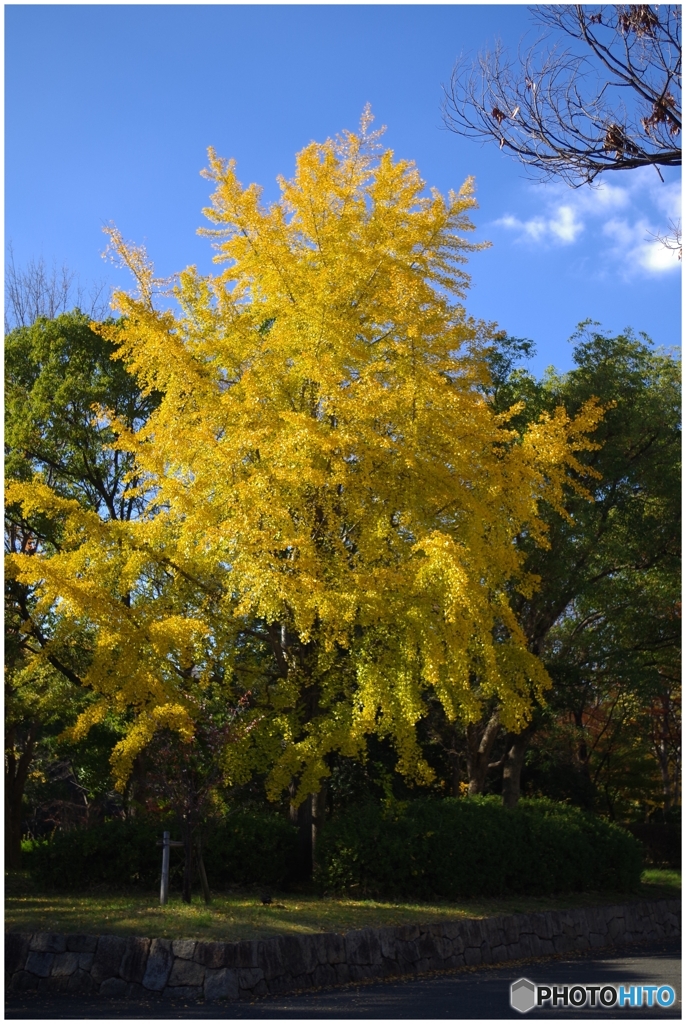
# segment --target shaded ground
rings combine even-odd
[[[559,1014],[568,1019],[613,1019],[618,1017],[668,1019],[681,1018],[681,959],[679,942],[667,942],[649,947],[589,956],[580,955],[521,961],[507,967],[462,969],[448,974],[390,983],[379,982],[277,998],[270,997],[250,1003],[204,1005],[147,999],[139,1001],[102,1000],[90,998],[9,996],[5,1019],[62,1020],[99,1019],[396,1019],[500,1019],[553,1018]],[[510,984],[522,976],[538,984],[570,985],[575,984],[634,984],[673,985],[678,999],[670,1009],[579,1010],[546,1008],[521,1015],[509,1007]]]
[[[166,908],[159,907],[159,893],[132,889],[115,891],[95,890],[83,893],[47,892],[38,890],[26,873],[11,873],[6,878],[5,928],[9,931],[132,935],[150,937],[229,941],[267,937],[278,934],[324,932],[417,923],[423,924],[465,917],[473,917],[619,903],[635,898],[652,899],[680,897],[680,877],[676,872],[654,871],[645,873],[640,892],[629,896],[625,893],[573,893],[544,898],[522,896],[429,903],[322,898],[310,893],[271,893],[273,905],[262,906],[260,891],[216,894],[208,908],[196,894],[190,907],[181,903],[179,894],[174,894]]]

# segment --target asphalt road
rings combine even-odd
[[[210,1019],[338,1019],[389,1020],[521,1019],[534,1018],[599,1019],[623,1017],[659,1020],[681,1018],[681,954],[679,942],[667,942],[651,947],[587,956],[578,955],[523,961],[501,968],[469,968],[445,974],[388,983],[379,982],[236,1004],[186,1004],[156,999],[133,1001],[54,996],[49,998],[9,994],[5,1019],[43,1020]],[[610,984],[672,985],[678,996],[672,1008],[664,1009],[535,1009],[523,1016],[509,1007],[509,984],[523,976],[539,985]]]

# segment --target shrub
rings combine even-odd
[[[112,886],[138,884],[145,888],[159,884],[161,868],[161,847],[157,845],[164,829],[170,830],[172,839],[180,837],[173,821],[160,822],[149,819],[128,821],[115,820],[90,828],[56,833],[46,842],[34,846],[31,852],[30,871],[39,884],[69,889],[102,883]],[[280,816],[242,810],[230,814],[208,832],[202,851],[210,886],[220,888],[229,884],[251,884],[274,885],[287,880],[297,842],[297,830]],[[181,877],[183,866],[183,850],[172,849],[170,860],[170,880],[172,884]]]
[[[505,809],[497,798],[447,799],[419,799],[390,811],[372,803],[353,808],[335,818],[323,828],[317,846],[317,883],[326,891],[354,890],[359,895],[449,899],[517,893],[543,894],[558,891],[602,890],[631,891],[639,885],[642,864],[640,845],[618,826],[572,807],[545,800],[522,800],[516,809]]]
[[[287,881],[297,857],[298,829],[280,815],[248,810],[240,810],[230,814],[209,834],[204,850],[204,860],[210,885],[220,887],[234,884],[275,886]]]

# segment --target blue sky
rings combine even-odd
[[[277,197],[276,176],[292,174],[295,153],[311,140],[323,140],[345,128],[356,129],[365,103],[370,102],[378,125],[387,125],[386,143],[400,157],[414,159],[428,185],[447,191],[474,174],[480,208],[475,214],[475,240],[490,240],[493,247],[470,258],[472,285],[466,304],[469,312],[537,345],[536,372],[551,363],[564,370],[571,365],[569,338],[578,322],[591,317],[612,332],[631,326],[665,347],[678,344],[680,336],[680,273],[676,261],[651,239],[651,232],[665,231],[679,204],[679,177],[672,171],[663,185],[653,170],[610,174],[597,191],[531,181],[520,165],[493,146],[483,146],[444,130],[440,113],[442,88],[459,53],[492,46],[497,36],[515,50],[522,37],[538,35],[526,7],[493,5],[282,6],[8,5],[6,12],[6,242],[11,241],[18,264],[37,257],[68,264],[86,285],[96,279],[127,286],[126,276],[99,258],[105,244],[102,225],[114,221],[126,239],[145,244],[161,276],[192,264],[211,270],[210,242],[196,236],[211,184],[200,177],[208,146],[237,159],[239,179],[263,184],[266,199]]]

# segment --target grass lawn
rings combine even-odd
[[[39,891],[25,872],[6,874],[6,931],[71,932],[232,941],[290,933],[309,933],[412,923],[424,923],[464,917],[475,917],[624,902],[631,897],[626,894],[573,893],[543,898],[513,897],[467,900],[454,903],[391,902],[342,898],[323,898],[307,893],[273,894],[274,906],[262,906],[258,892],[216,894],[208,907],[195,892],[191,906],[182,904],[179,894],[173,894],[166,908],[159,907],[157,892],[92,890],[81,895]],[[681,875],[676,871],[651,869],[644,873],[638,897],[650,899],[681,896]]]

